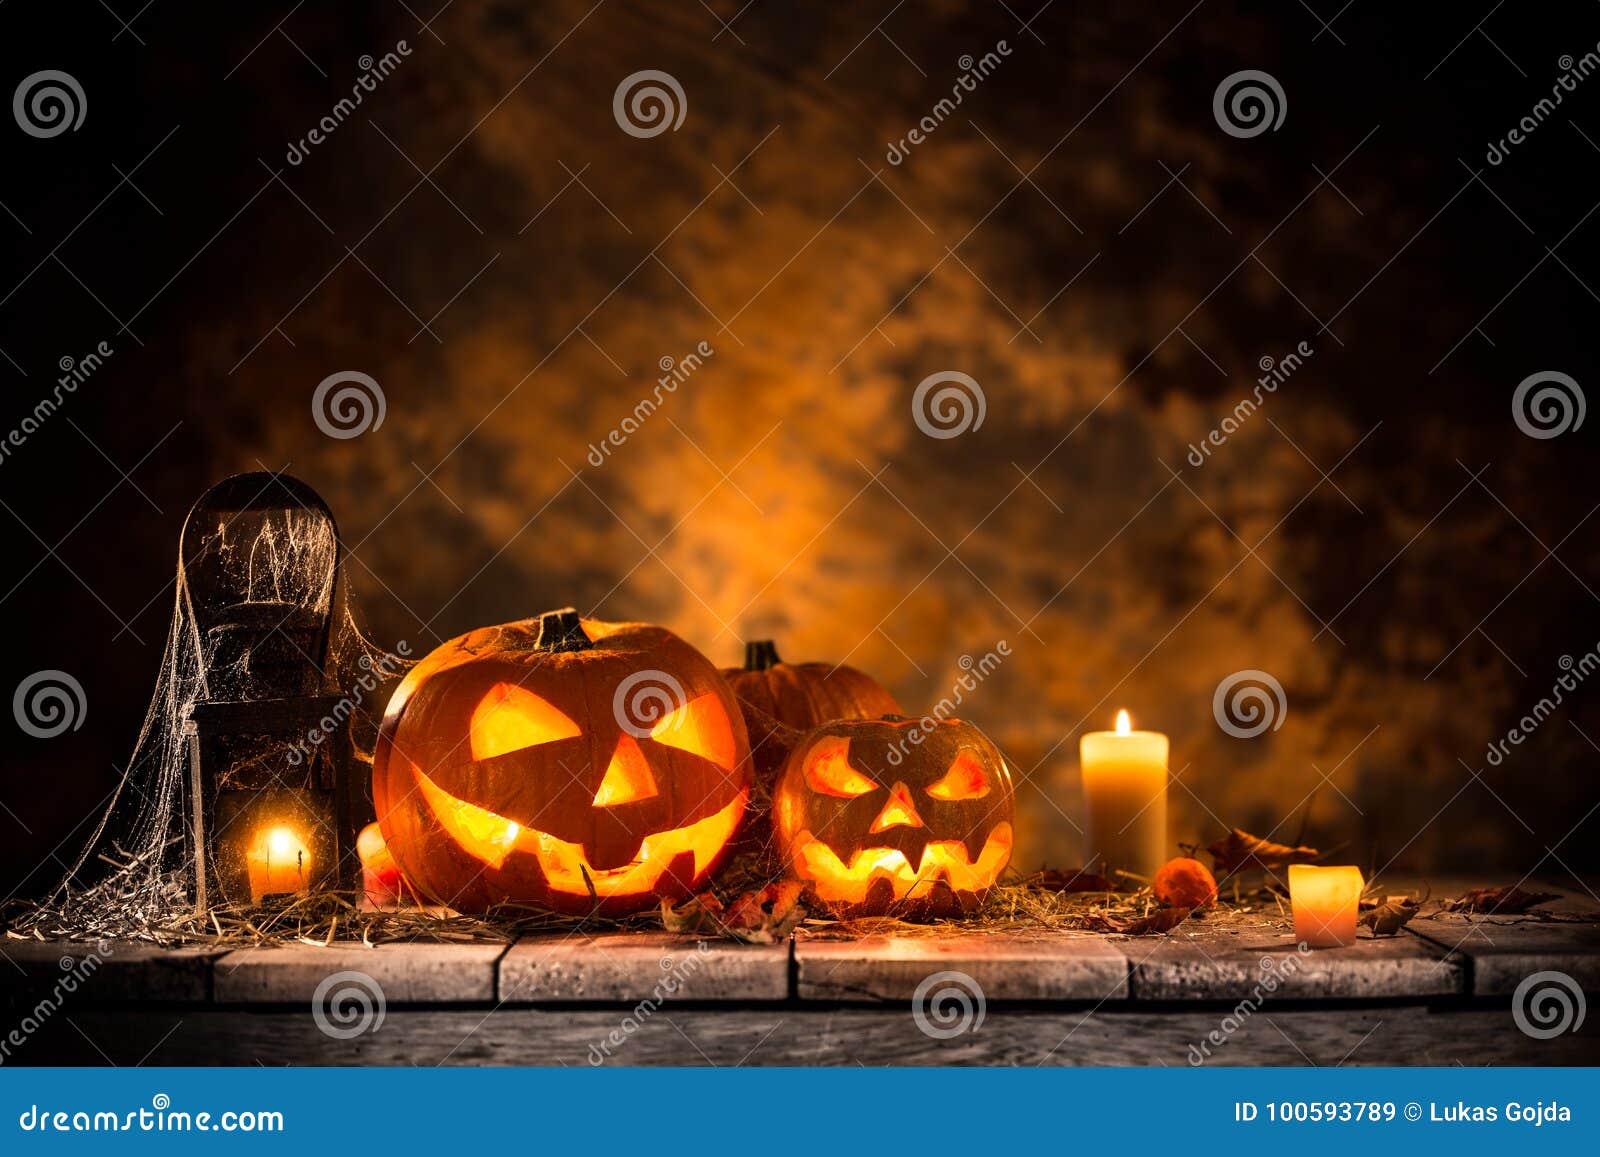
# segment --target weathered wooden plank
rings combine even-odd
[[[522,939],[500,960],[498,999],[511,1003],[598,1001],[631,1005],[644,1000],[753,1001],[783,1000],[789,996],[789,949],[787,944],[761,946],[704,940],[662,932],[633,932],[592,935],[535,934]]]
[[[925,997],[946,988],[953,997],[959,988],[991,1000],[1119,1000],[1128,996],[1128,966],[1121,952],[1101,937],[1082,936],[1021,939],[1009,936],[888,937],[876,936],[855,940],[823,940],[801,934],[795,940],[797,995],[804,1000],[908,1001],[928,978],[942,972],[962,973],[972,984],[957,977],[931,983]]]
[[[1600,923],[1547,923],[1536,917],[1502,917],[1491,915],[1459,915],[1448,912],[1405,925],[1413,935],[1470,960],[1473,993],[1479,995],[1503,995],[1513,991],[1527,977],[1545,970],[1566,974],[1585,991],[1600,992]]]
[[[612,1002],[630,1007],[655,995],[693,1001],[906,1001],[934,971],[966,972],[991,1001],[1208,1000],[1238,1002],[1258,991],[1306,1000],[1426,999],[1463,992],[1504,997],[1533,972],[1559,971],[1590,992],[1600,991],[1600,904],[1577,883],[1559,890],[1541,881],[1524,886],[1563,891],[1562,898],[1518,917],[1433,915],[1413,921],[1402,937],[1295,955],[1286,911],[1220,912],[1186,923],[1168,937],[1126,938],[1076,935],[921,937],[840,942],[801,935],[792,970],[786,946],[751,948],[715,942],[701,955],[692,940],[663,933],[531,938],[507,952],[502,946],[385,945],[375,951],[352,945],[263,950],[227,954],[208,948],[162,950],[143,945],[113,945],[101,956],[94,945],[0,940],[0,997],[16,1008],[21,997],[51,992],[63,976],[76,974],[74,1001],[93,1003],[156,1001],[199,1004],[211,999],[213,966],[221,979],[216,998],[233,1003],[302,1003],[330,974],[348,969],[372,976],[389,1003],[491,1002],[502,997],[514,1003]],[[1459,895],[1465,884],[1445,881],[1432,890],[1436,897]],[[1412,882],[1388,880],[1391,890],[1416,891]],[[664,990],[675,971],[682,996]]]
[[[1520,886],[1531,891],[1554,891],[1558,897],[1520,915],[1486,915],[1434,912],[1409,922],[1405,931],[1463,960],[1469,991],[1476,995],[1505,995],[1515,991],[1524,978],[1544,970],[1567,974],[1581,988],[1600,993],[1600,901],[1588,883],[1572,880],[1520,880]],[[1457,898],[1472,887],[1497,887],[1519,882],[1513,876],[1508,879],[1448,880],[1432,888],[1417,882],[1392,883],[1389,890],[1444,899]]]
[[[1275,995],[1277,999],[1363,1000],[1434,997],[1459,994],[1465,989],[1462,962],[1437,946],[1412,937],[1363,938],[1350,947],[1301,950],[1286,919],[1241,918],[1219,913],[1203,921],[1189,920],[1165,937],[1125,937],[1115,940],[1130,962],[1132,995],[1135,1000],[1254,1000]]]
[[[0,940],[0,990],[13,989],[22,995],[53,991],[58,985],[71,988],[75,1000],[99,1002],[136,1001],[199,1002],[209,1000],[211,969],[222,950],[194,947],[170,949],[125,942],[85,943]]]
[[[337,943],[327,948],[302,945],[278,948],[245,949],[228,953],[215,962],[213,977],[214,999],[220,1003],[270,1003],[301,1004],[311,1001],[319,986],[336,974],[350,972],[371,978],[387,1004],[480,1002],[493,1000],[496,987],[495,964],[508,950],[504,944],[382,944],[375,947]],[[324,994],[324,1002],[346,985],[335,982]]]
[[[1207,1034],[1221,1031],[1223,1011],[1156,1011],[1123,1002],[1088,1010],[993,1008],[973,1030],[944,1040],[926,1036],[905,1009],[867,1006],[749,1009],[665,1006],[624,1034],[621,1045],[604,1047],[621,1023],[618,1010],[511,1007],[492,1009],[391,1009],[378,1029],[343,1040],[327,1037],[307,1012],[278,1010],[87,1011],[49,1021],[14,1055],[15,1062],[34,1064],[130,1064],[182,1065],[517,1064],[522,1065],[651,1064],[720,1065],[966,1064],[1023,1065],[1304,1065],[1480,1065],[1580,1065],[1600,1062],[1600,1026],[1592,1016],[1581,1031],[1536,1041],[1517,1029],[1507,1007],[1430,1013],[1425,1007],[1263,1008],[1214,1045]]]
[[[1440,913],[1414,919],[1406,928],[1417,936],[1468,959],[1472,993],[1480,995],[1512,994],[1523,980],[1534,973],[1552,971],[1566,974],[1583,990],[1600,992],[1600,901],[1580,888],[1529,881],[1521,885],[1531,890],[1558,892],[1560,897],[1523,914],[1510,916]]]

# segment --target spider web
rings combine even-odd
[[[203,499],[189,519],[200,518],[198,550],[189,551],[190,527],[179,550],[173,611],[155,687],[127,764],[85,843],[55,887],[14,925],[25,934],[72,938],[142,938],[195,916],[194,866],[186,835],[190,809],[188,721],[197,702],[334,694],[347,704],[356,761],[349,774],[360,776],[370,763],[383,703],[412,662],[379,647],[363,633],[347,584],[339,577],[339,536],[326,510],[294,505],[255,509],[202,511]],[[229,775],[251,766],[281,768],[308,756],[304,740],[248,735],[230,755]]]

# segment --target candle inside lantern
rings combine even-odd
[[[357,850],[362,864],[363,886],[366,901],[376,907],[397,905],[401,901],[402,879],[398,865],[389,851],[377,823],[370,823],[361,832],[357,840]]]
[[[1334,947],[1355,944],[1359,898],[1365,886],[1361,870],[1354,866],[1320,866],[1295,864],[1288,867],[1288,878],[1296,938],[1311,947]]]
[[[268,895],[303,893],[309,891],[311,864],[309,849],[297,833],[286,827],[279,826],[261,830],[245,854],[252,902],[259,903]]]
[[[1086,732],[1080,739],[1080,754],[1086,823],[1085,865],[1093,866],[1099,860],[1107,870],[1123,869],[1151,879],[1167,858],[1167,788],[1168,736],[1158,732],[1133,730],[1127,710],[1118,711],[1115,731]]]

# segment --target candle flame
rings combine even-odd
[[[1120,735],[1126,735],[1131,733],[1131,720],[1129,714],[1126,709],[1120,709],[1117,714],[1115,724],[1115,732]]]
[[[274,857],[285,857],[295,850],[294,846],[296,842],[294,835],[289,829],[280,827],[271,830],[267,836],[267,846],[268,854]]]

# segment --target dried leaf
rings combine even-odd
[[[1142,918],[1126,919],[1095,914],[1086,918],[1086,926],[1092,930],[1136,936],[1150,935],[1169,932],[1189,917],[1193,908],[1161,908]]]
[[[667,901],[662,901],[661,918],[666,930],[673,933],[717,936],[757,944],[772,944],[786,940],[806,915],[806,909],[799,903],[804,886],[794,881],[783,881],[742,895],[725,906],[711,892],[703,893],[675,908]]]
[[[1043,890],[1065,894],[1096,892],[1112,892],[1118,890],[1115,882],[1104,876],[1092,873],[1084,869],[1045,869],[1028,878],[1025,883]]]
[[[1527,891],[1517,886],[1507,886],[1495,888],[1478,888],[1469,890],[1456,900],[1447,902],[1446,906],[1450,911],[1473,912],[1488,914],[1512,914],[1521,913],[1548,901],[1560,898],[1559,894]]]
[[[800,901],[804,885],[794,881],[783,881],[739,897],[728,907],[722,921],[728,935],[748,943],[771,944],[786,940],[807,914]]]
[[[1256,836],[1234,827],[1227,837],[1210,845],[1207,849],[1213,857],[1216,873],[1224,875],[1251,868],[1274,868],[1294,863],[1312,862],[1321,855],[1316,848],[1279,844]]]
[[[668,899],[661,902],[661,920],[666,931],[681,934],[721,934],[720,918],[724,911],[722,903],[710,891],[691,898],[676,909]]]
[[[1405,896],[1378,898],[1370,902],[1363,901],[1359,922],[1368,926],[1375,937],[1394,936],[1412,919],[1417,916],[1426,900],[1426,896],[1415,899]]]

